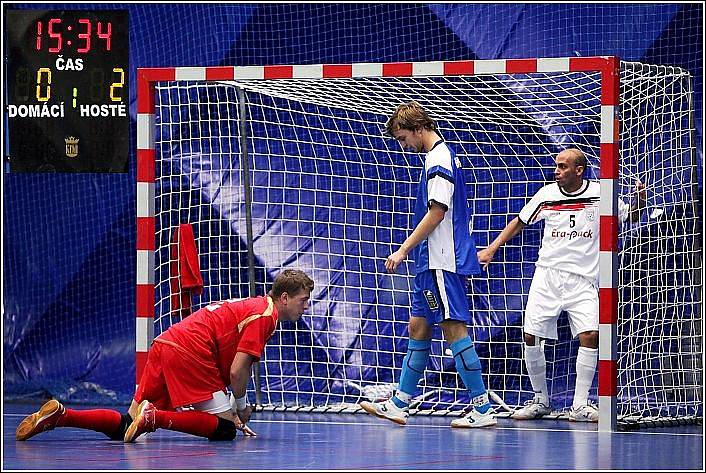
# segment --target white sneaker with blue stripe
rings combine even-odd
[[[470,412],[463,417],[456,419],[451,422],[451,427],[460,428],[477,428],[493,426],[497,424],[497,420],[495,417],[495,412],[493,408],[488,409],[487,413],[481,413],[474,408],[470,410]]]
[[[365,401],[360,402],[359,404],[363,410],[370,414],[386,419],[401,425],[406,425],[408,416],[407,409],[400,408],[390,399],[381,403]]]

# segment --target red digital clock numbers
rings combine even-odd
[[[84,54],[90,52],[96,46],[96,42],[102,42],[102,46],[101,51],[111,51],[112,22],[98,22],[93,23],[89,18],[82,18],[78,19],[77,31],[80,31],[76,35],[78,42],[74,43],[68,38],[66,31],[74,31],[73,27],[68,25],[64,31],[62,19],[58,18],[51,18],[45,22],[40,20],[36,22],[36,32],[35,49],[41,52],[45,46],[48,52],[53,53],[59,53],[64,52],[64,47],[69,47],[73,44],[77,46],[75,52]],[[91,41],[94,37],[94,30],[97,41]]]

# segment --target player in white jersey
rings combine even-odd
[[[583,179],[587,164],[584,154],[579,149],[567,149],[556,155],[555,182],[541,188],[487,248],[478,252],[478,260],[486,269],[497,249],[527,226],[544,219],[545,228],[525,311],[524,331],[524,360],[536,396],[510,417],[517,419],[536,419],[552,412],[546,378],[546,362],[542,343],[537,343],[537,339],[557,339],[557,321],[561,311],[566,311],[573,337],[578,336],[580,346],[576,362],[576,383],[569,421],[598,422],[597,408],[588,402],[588,395],[595,373],[598,354],[598,277],[599,255],[599,214],[600,184]],[[632,207],[619,199],[618,217],[621,222],[627,220],[637,221],[644,206],[646,194],[642,183],[638,181],[636,187],[638,197]]]
[[[363,401],[359,404],[367,412],[403,425],[407,423],[408,407],[429,360],[433,325],[439,324],[454,356],[456,369],[469,392],[472,408],[466,416],[452,421],[451,427],[485,427],[497,424],[481,374],[481,364],[467,329],[470,313],[466,291],[466,277],[480,273],[475,244],[471,232],[471,218],[461,163],[436,131],[436,125],[419,103],[411,102],[399,106],[387,123],[387,133],[397,139],[403,148],[419,153],[426,152],[415,208],[414,229],[398,250],[388,257],[385,263],[386,270],[393,273],[413,250],[416,270],[409,324],[409,340],[407,353],[404,359],[398,388],[392,399],[379,403]]]

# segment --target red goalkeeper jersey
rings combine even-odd
[[[260,358],[267,341],[275,331],[278,315],[272,299],[268,296],[237,300],[233,299],[213,303],[197,311],[182,321],[172,326],[158,338],[174,343],[197,360],[202,360],[204,365],[211,365],[215,362],[224,385],[230,385],[230,367],[237,352],[243,352]]]

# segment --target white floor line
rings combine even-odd
[[[424,428],[443,429],[450,429],[449,425],[422,425],[408,424],[404,427],[391,424],[383,421],[377,422],[371,419],[371,422],[334,422],[326,420],[319,421],[307,420],[301,420],[251,419],[248,423],[278,423],[309,424],[344,425],[351,425],[381,427],[411,428],[414,429]],[[598,433],[598,430],[545,428],[515,427],[496,426],[492,429],[499,430],[533,431],[554,432],[571,432]],[[639,431],[629,431],[627,432],[612,432],[617,434],[652,435],[683,436],[687,436],[703,437],[703,433],[685,433],[663,432]],[[19,417],[23,418],[29,414],[22,414],[2,413],[6,417]]]
[[[385,423],[384,421],[376,422],[341,422],[321,421],[299,420],[283,420],[251,419],[248,423],[289,423],[312,424],[341,425],[360,425],[386,427],[407,428],[423,428],[450,429],[449,425],[422,425],[408,424],[404,426],[398,426],[391,423]],[[575,432],[598,433],[598,430],[588,429],[577,429],[540,428],[495,426],[491,429],[501,430],[534,431],[557,432]],[[627,432],[612,432],[616,434],[631,434],[654,435],[691,436],[703,436],[703,433],[685,433],[663,432],[635,431]],[[465,430],[463,429],[454,429],[457,430]]]

